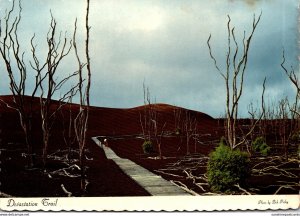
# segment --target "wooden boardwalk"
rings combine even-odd
[[[140,185],[153,196],[187,196],[192,195],[181,188],[157,175],[140,166],[132,161],[128,159],[122,158],[116,155],[112,149],[103,145],[96,137],[92,137],[92,139],[99,147],[103,149],[105,154],[107,158],[113,160],[121,169],[127,175]]]

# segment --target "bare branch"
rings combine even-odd
[[[207,44],[209,49],[209,53],[211,58],[214,62],[214,65],[215,67],[223,78],[225,79],[225,75],[221,72],[217,64],[217,62],[215,58],[212,53],[212,50],[210,45],[211,33],[207,41]]]
[[[12,94],[13,100],[12,104],[8,104],[8,103],[1,100],[8,107],[14,109],[18,112],[19,116],[20,124],[22,128],[25,135],[25,141],[27,148],[27,155],[29,155],[28,161],[28,165],[31,166],[33,165],[32,154],[31,131],[32,103],[32,99],[29,103],[29,109],[27,109],[28,103],[25,99],[25,94],[27,74],[26,65],[24,61],[24,52],[22,52],[20,47],[18,35],[18,27],[20,23],[21,19],[22,8],[20,0],[18,3],[18,8],[15,8],[15,0],[12,2],[12,6],[6,15],[4,19],[4,31],[2,31],[2,22],[1,24],[0,49],[0,53],[6,67],[6,71],[9,79],[9,88]],[[12,14],[16,10],[17,15],[13,19]]]
[[[253,18],[252,29],[250,35],[246,38],[244,30],[244,36],[242,41],[243,47],[243,52],[239,61],[238,58],[239,46],[235,36],[235,28],[231,26],[231,19],[228,14],[227,31],[227,48],[225,64],[226,64],[226,73],[222,73],[219,68],[216,60],[212,53],[210,44],[211,34],[207,41],[210,56],[213,61],[216,68],[221,75],[224,79],[226,88],[226,113],[227,117],[226,134],[228,142],[232,149],[237,145],[236,132],[238,113],[238,103],[242,94],[243,90],[244,82],[244,76],[248,60],[248,56],[250,44],[252,38],[256,28],[260,20],[262,13],[261,13],[256,21],[255,14]],[[235,47],[234,52],[232,55],[231,39],[233,40]]]

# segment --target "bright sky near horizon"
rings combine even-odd
[[[200,111],[218,118],[225,111],[225,86],[224,81],[216,70],[210,57],[206,42],[210,34],[212,49],[221,68],[225,69],[227,37],[227,15],[230,15],[239,43],[245,30],[249,35],[254,13],[257,18],[262,11],[261,20],[254,34],[250,49],[248,66],[245,77],[244,89],[239,111],[241,116],[247,116],[247,107],[250,102],[257,103],[261,97],[263,78],[267,77],[266,91],[265,96],[267,100],[278,100],[287,96],[294,98],[295,90],[285,75],[280,66],[282,59],[282,49],[286,51],[287,67],[293,66],[299,73],[299,49],[298,45],[299,27],[299,0],[190,0],[184,1],[170,0],[91,0],[90,27],[91,25],[90,48],[92,71],[91,104],[95,106],[124,108],[138,106],[143,104],[143,81],[150,89],[151,95],[157,103],[166,103]],[[75,0],[22,0],[22,19],[19,30],[21,47],[25,52],[26,59],[30,59],[30,39],[35,32],[37,48],[41,57],[45,57],[46,37],[50,21],[50,9],[57,22],[59,31],[66,32],[67,37],[72,38],[76,16],[79,22],[78,31],[78,43],[83,59],[85,32],[84,24],[86,7],[85,1]],[[68,57],[59,67],[59,72],[61,77],[76,70],[77,64],[73,50]],[[8,86],[8,80],[3,61],[0,61],[0,94],[10,94]],[[0,0],[0,17],[5,16],[5,10],[11,6],[11,0]],[[29,93],[33,84],[30,74],[27,85],[27,93]],[[31,68],[28,63],[28,74]]]

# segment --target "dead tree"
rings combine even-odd
[[[227,29],[228,37],[228,43],[226,59],[226,71],[224,72],[220,69],[214,56],[210,45],[211,35],[209,37],[207,41],[210,56],[214,63],[215,67],[225,82],[226,90],[226,113],[227,123],[226,127],[227,133],[226,132],[227,140],[232,150],[233,149],[240,145],[244,143],[245,139],[237,140],[236,131],[237,127],[238,109],[239,101],[243,91],[244,80],[244,76],[246,69],[248,61],[248,55],[251,41],[262,14],[261,13],[256,21],[255,14],[253,18],[252,30],[250,34],[246,40],[245,30],[244,32],[243,41],[242,39],[243,50],[241,55],[239,59],[238,58],[239,46],[235,36],[235,28],[230,26],[231,20],[229,14],[228,17]],[[235,47],[232,54],[232,44],[231,40],[233,40]]]
[[[181,125],[182,127],[182,109],[180,108],[174,108],[173,113],[174,111],[174,131],[176,135],[180,135],[182,130]]]
[[[65,110],[61,109],[62,123],[63,128],[62,133],[64,141],[68,149],[67,159],[69,159],[70,161],[71,156],[72,148],[75,143],[76,139],[74,132],[73,112],[72,109],[73,105],[72,104],[73,95],[76,95],[76,92],[72,91],[68,101],[68,107],[65,112],[63,111]]]
[[[260,133],[262,137],[264,137],[265,141],[267,138],[267,123],[265,103],[264,93],[265,89],[266,79],[265,77],[263,84],[263,92],[261,98],[261,116],[262,116],[260,121],[259,122]]]
[[[154,122],[153,122],[155,115],[154,105],[152,104],[151,99],[150,92],[148,86],[147,89],[144,82],[143,84],[143,92],[144,102],[143,113],[139,112],[140,123],[144,140],[145,141],[151,141],[153,134],[152,134],[154,126]]]
[[[90,107],[90,99],[91,77],[91,68],[89,50],[90,29],[89,22],[89,18],[90,2],[91,1],[87,0],[87,3],[85,21],[86,36],[85,45],[85,51],[86,63],[82,63],[80,59],[76,41],[77,21],[76,19],[75,24],[75,28],[73,36],[73,45],[78,64],[78,90],[80,98],[80,102],[79,111],[74,121],[74,126],[76,137],[79,147],[79,160],[81,172],[81,190],[83,193],[86,189],[85,172],[85,157],[86,139],[88,127],[88,123]],[[83,77],[87,77],[87,83],[85,87],[84,84],[85,78]],[[86,65],[86,76],[84,73],[84,69]]]
[[[286,60],[285,57],[285,53],[283,49],[283,59],[281,65],[282,68],[289,79],[293,84],[296,88],[296,92],[295,99],[294,103],[290,106],[291,116],[293,126],[292,124],[292,126],[296,131],[299,130],[300,110],[299,104],[300,96],[300,84],[299,77],[297,76],[295,71],[293,67],[292,66],[290,71],[286,70],[288,69],[284,66]]]
[[[250,116],[250,121],[249,130],[254,127],[255,121],[256,121],[257,113],[257,108],[255,109],[253,105],[253,102],[251,102],[248,106],[248,113]],[[250,134],[250,138],[251,142],[254,141],[255,137],[255,130],[254,132]]]
[[[154,140],[158,149],[159,157],[159,158],[163,160],[161,144],[162,146],[162,138],[164,134],[166,125],[166,122],[163,122],[159,121],[159,117],[158,116],[159,114],[157,109],[158,109],[157,105],[151,102],[151,98],[150,91],[148,87],[146,88],[145,84],[143,83],[144,108],[144,114],[140,113],[140,123],[142,130],[144,141],[149,141]]]
[[[284,65],[286,60],[285,57],[285,53],[283,49],[282,61],[281,66],[285,73],[289,79],[293,84],[296,88],[296,95],[295,100],[294,107],[291,111],[298,116],[300,116],[298,104],[300,97],[300,83],[299,78],[296,74],[293,67],[292,66],[290,72]]]
[[[290,138],[288,125],[289,117],[288,102],[287,98],[286,98],[279,101],[279,112],[278,114],[280,122],[279,129],[279,133],[281,140],[281,142],[284,148],[284,155],[287,161],[288,157],[288,153],[289,139]]]
[[[174,132],[176,136],[180,138],[180,142],[178,147],[177,150],[178,151],[180,150],[183,142],[183,119],[184,119],[182,115],[185,113],[181,112],[184,110],[181,108],[174,108],[173,112],[174,114]]]
[[[190,139],[194,136],[197,129],[197,121],[195,117],[192,117],[191,113],[187,110],[185,112],[185,119],[183,121],[183,127],[184,133],[186,137],[186,154],[189,155],[190,153],[190,147],[189,149],[190,143]]]
[[[9,87],[12,94],[13,100],[13,104],[8,103],[2,100],[0,101],[7,105],[7,107],[12,108],[18,112],[20,121],[20,124],[25,135],[25,142],[27,147],[28,163],[29,167],[33,165],[33,154],[32,131],[33,108],[34,98],[36,93],[39,86],[40,79],[40,75],[41,74],[37,73],[35,79],[35,84],[33,88],[30,96],[26,100],[25,91],[26,85],[26,81],[28,76],[26,64],[24,60],[25,52],[21,52],[21,46],[19,40],[18,28],[21,20],[22,7],[20,1],[18,1],[18,10],[15,10],[16,4],[15,0],[12,2],[12,6],[4,18],[3,22],[0,22],[0,36],[1,40],[0,45],[0,53],[6,67],[6,71],[9,78]],[[13,15],[15,11],[16,11],[17,15]]]
[[[36,45],[33,44],[34,36],[31,41],[33,62],[30,62],[32,69],[37,72],[39,81],[39,88],[41,92],[40,97],[41,126],[43,134],[43,163],[45,166],[46,162],[48,153],[49,141],[51,134],[52,129],[57,116],[57,114],[60,110],[66,103],[71,95],[77,87],[78,85],[74,86],[61,96],[58,100],[58,102],[54,102],[53,99],[54,94],[60,91],[67,81],[78,73],[77,71],[66,76],[64,78],[58,79],[57,72],[58,67],[62,62],[65,57],[69,54],[72,47],[71,41],[69,41],[65,36],[62,40],[61,33],[60,33],[57,39],[56,28],[57,24],[51,13],[51,17],[50,28],[47,36],[47,40],[48,50],[46,60],[41,63],[36,53]]]
[[[292,137],[295,133],[299,132],[299,129],[297,124],[295,124],[295,119],[293,119],[293,114],[295,114],[292,110],[291,106],[287,98],[286,98],[279,101],[277,117],[278,121],[277,127],[279,136],[283,147],[284,156],[286,161],[288,160],[289,148],[291,145],[291,141]]]
[[[159,130],[159,124],[157,115],[159,114],[157,112],[154,107],[154,111],[153,116],[151,120],[153,123],[153,136],[155,141],[158,148],[159,156],[160,159],[163,159],[161,146],[162,142],[162,138],[164,134],[165,131],[164,131],[166,124],[166,122],[165,121]]]
[[[273,99],[271,102],[269,99],[268,104],[266,111],[266,119],[268,119],[268,123],[269,127],[268,134],[269,134],[274,137],[275,137],[275,141],[277,144],[278,139],[277,126],[276,127],[278,119],[276,117],[276,109],[278,109],[278,106]]]
[[[287,100],[288,109],[290,113],[290,115],[289,134],[287,143],[285,143],[284,141],[286,161],[288,159],[288,155],[287,150],[288,152],[288,146],[292,136],[298,134],[300,129],[299,121],[300,119],[300,109],[299,105],[300,93],[300,84],[299,77],[292,66],[291,67],[290,72],[284,65],[286,60],[285,58],[285,54],[284,50],[283,50],[281,67],[291,82],[292,82],[296,89],[295,99],[293,103],[290,105]]]
[[[198,123],[196,119],[195,119],[193,135],[192,137],[194,140],[194,153],[197,153],[197,145],[199,141],[200,136],[201,137],[198,131]]]

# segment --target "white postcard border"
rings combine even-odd
[[[299,195],[227,195],[218,196],[161,196],[139,197],[82,197],[70,198],[54,197],[32,198],[0,198],[0,209],[3,211],[217,211],[240,210],[278,210],[299,209],[300,197]]]

